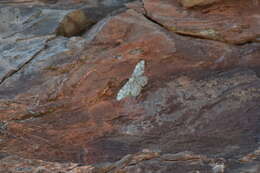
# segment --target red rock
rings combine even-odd
[[[183,6],[188,8],[196,6],[200,6],[212,4],[221,0],[179,0],[180,2]]]
[[[258,170],[258,160],[251,160],[247,163],[238,163],[238,159],[248,155],[259,146],[259,97],[260,82],[258,70],[259,66],[260,44],[256,43],[241,45],[234,45],[223,42],[184,36],[169,31],[160,25],[154,21],[143,15],[139,8],[135,8],[119,12],[101,21],[80,38],[54,38],[45,42],[46,48],[22,68],[4,80],[0,86],[0,160],[0,172],[25,170],[33,172],[38,167],[43,166],[46,171],[56,172],[61,171],[73,173],[80,172],[140,172],[159,171],[167,173],[173,170],[180,173],[184,173],[193,171],[210,172],[217,161],[211,158],[225,158],[228,171]],[[137,63],[142,60],[146,61],[144,75],[149,79],[148,83],[137,97],[127,97],[120,101],[116,100],[117,93],[129,79]],[[161,7],[152,6],[158,1],[145,1],[145,7],[149,15],[159,15],[158,11],[148,10]],[[185,19],[187,11],[182,14],[169,10],[161,9],[160,14],[171,15],[178,14],[181,19]],[[167,5],[165,7],[170,9],[175,6]],[[166,18],[170,22],[172,18]]]
[[[260,4],[253,1],[249,1],[251,2],[241,0],[237,1],[223,1],[223,2],[199,9],[195,9],[188,11],[184,10],[176,1],[168,0],[144,0],[144,8],[146,9],[147,15],[155,21],[162,25],[169,30],[180,34],[209,39],[235,44],[241,44],[251,42],[259,42],[259,34],[260,28],[259,17],[260,13],[258,9]]]

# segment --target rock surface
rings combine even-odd
[[[146,10],[147,16],[155,21],[159,24],[165,27],[169,30],[176,33],[202,38],[210,39],[235,44],[242,44],[250,42],[259,42],[260,28],[259,4],[260,4],[259,0],[252,1],[236,0],[225,0],[217,4],[196,9],[187,10],[179,5],[176,1],[168,0],[143,0],[144,6]],[[202,2],[207,2],[207,0],[202,0]]]
[[[222,0],[179,0],[180,2],[183,6],[188,8],[198,6],[202,6],[212,4],[216,2],[217,2]]]
[[[13,0],[0,3],[0,161],[0,173],[21,173],[59,172],[74,173],[168,173],[174,171],[180,173],[214,173],[218,172],[237,173],[260,173],[260,80],[259,5],[258,1],[226,0],[208,5],[185,9],[178,1],[166,0],[147,0],[132,2],[122,6],[126,1],[87,1],[25,1]],[[101,8],[105,14],[98,13]]]

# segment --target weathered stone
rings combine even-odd
[[[220,1],[221,0],[179,0],[183,6],[188,8],[196,6],[200,6],[212,4],[212,3]]]
[[[201,160],[201,156],[196,155],[191,152],[180,152],[182,153],[172,154],[168,154],[162,155],[162,157],[161,158],[166,161],[188,161]]]
[[[24,40],[7,44],[1,44],[0,49],[2,57],[0,61],[1,62],[0,67],[0,83],[1,83],[7,78],[11,76],[25,65],[31,61],[34,57],[42,51],[44,50],[46,42],[47,42],[48,38],[35,38],[37,39]]]
[[[43,173],[41,172],[48,173],[53,173],[68,172],[69,170],[73,170],[73,168],[77,167],[78,164],[69,163],[59,164],[61,163],[50,162],[46,162],[39,160],[34,160],[24,159],[17,156],[9,156],[2,159],[1,158],[0,167],[0,171],[1,173],[8,172],[16,173],[16,172],[35,173]],[[10,164],[11,162],[11,166]]]
[[[16,41],[17,40],[22,40],[31,38],[36,37],[40,37],[48,35],[54,35],[56,34],[70,37],[72,36],[76,36],[80,34],[88,29],[93,25],[93,21],[86,16],[82,10],[66,10],[44,9],[23,7],[2,7],[0,10],[0,31],[2,31],[0,35],[0,42],[6,42],[10,40]]]
[[[69,38],[55,35],[55,30],[60,22],[54,14],[66,16],[72,11],[65,8],[75,8],[84,4],[76,1],[59,1],[55,4],[33,8],[18,6],[5,9],[0,17],[2,22],[1,43],[0,61],[8,65],[2,65],[0,92],[0,172],[60,172],[77,173],[87,172],[94,173],[101,172],[119,173],[157,172],[166,173],[174,171],[180,173],[198,172],[205,173],[217,170],[233,173],[259,172],[259,154],[258,150],[260,142],[259,131],[260,74],[259,67],[260,44],[253,39],[247,44],[241,45],[227,44],[228,41],[204,39],[189,37],[169,31],[166,25],[173,22],[195,21],[195,25],[198,18],[207,18],[206,23],[215,15],[226,16],[230,11],[232,15],[237,6],[243,16],[247,13],[249,18],[258,13],[249,7],[240,7],[245,2],[235,1],[225,1],[208,6],[191,9],[182,8],[177,2],[168,0],[156,1],[143,0],[144,6],[139,2],[128,5],[128,10],[122,9],[104,18],[83,35]],[[130,95],[138,96],[117,100],[118,93],[133,78],[141,78],[145,82],[134,82],[140,86],[135,95],[131,90]],[[215,36],[219,30],[218,26],[214,24],[209,28],[197,31],[202,35]],[[45,18],[49,22],[49,27],[40,25]],[[227,39],[241,39],[243,32],[236,37],[230,36]],[[249,21],[251,27],[255,30],[258,23]],[[105,5],[121,3],[118,1],[106,1]],[[34,31],[29,24],[36,24]],[[217,7],[222,7],[224,4],[223,13]],[[15,21],[16,14],[21,17]],[[143,87],[149,77],[149,83]],[[251,7],[251,2],[246,3]],[[207,9],[211,15],[207,15]],[[100,1],[97,5],[105,1]]]
[[[259,11],[260,3],[255,3],[255,1],[246,1],[240,0],[235,2],[231,1],[222,1],[219,3],[209,6],[204,7],[200,9],[193,9],[189,11],[184,10],[176,1],[170,0],[143,0],[145,9],[147,13],[147,16],[161,25],[162,25],[168,30],[179,34],[202,38],[214,40],[235,44],[243,44],[251,42],[259,42],[259,35],[260,28],[259,17],[260,13]],[[199,2],[209,2],[203,0]]]

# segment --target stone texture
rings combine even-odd
[[[230,44],[230,40],[217,40],[206,37],[198,38],[197,35],[184,36],[178,32],[171,32],[166,24],[176,21],[187,21],[187,14],[195,13],[199,16],[201,11],[208,9],[208,13],[225,16],[237,7],[234,1],[213,4],[209,7],[198,7],[198,9],[185,9],[173,1],[155,1],[143,0],[144,4],[136,2],[127,5],[129,9],[121,9],[105,17],[84,33],[74,37],[64,37],[53,32],[64,18],[72,9],[53,9],[54,5],[26,7],[18,5],[6,9],[15,13],[3,13],[0,17],[2,24],[0,55],[0,172],[33,172],[95,173],[99,172],[120,173],[135,173],[142,172],[169,173],[173,170],[179,173],[189,173],[194,172],[207,173],[220,172],[223,166],[224,172],[237,173],[259,173],[260,117],[260,70],[260,43],[253,39],[247,44]],[[126,97],[118,102],[117,95],[132,77],[145,77],[150,80],[143,85],[141,92],[133,97]],[[31,19],[38,24],[35,30],[30,30],[27,20]],[[221,13],[217,7],[227,3],[231,5]],[[257,11],[250,11],[251,2],[247,2],[250,8],[244,7],[249,17]],[[238,39],[240,43],[243,33],[238,33],[237,37],[229,36],[230,39]],[[41,19],[49,20],[49,28],[43,26]],[[257,23],[252,23],[250,32],[257,31]],[[42,11],[46,12],[47,17],[41,18]],[[57,21],[56,13],[63,16]],[[82,3],[74,2],[73,8]],[[196,26],[197,17],[192,18]],[[15,21],[16,12],[20,19]],[[213,29],[217,30],[218,26],[212,25]],[[67,4],[59,0],[59,4]],[[210,34],[215,33],[207,29]]]
[[[183,6],[188,8],[196,6],[200,6],[207,5],[220,1],[221,0],[179,0],[180,2]]]
[[[179,5],[176,1],[168,0],[144,0],[144,7],[147,13],[147,16],[166,28],[171,31],[177,33],[190,36],[209,39],[214,40],[235,44],[242,44],[250,42],[259,42],[259,33],[260,29],[259,16],[259,8],[260,4],[258,0],[254,1],[247,1],[241,0],[237,1],[230,0],[219,3],[201,8],[197,9],[192,9],[188,11]]]
[[[66,36],[76,36],[89,28],[93,23],[85,14],[82,10],[72,10],[74,11],[66,10],[45,9],[22,7],[4,7],[0,8],[1,20],[0,18],[1,25],[0,30],[2,31],[0,36],[2,41],[6,42],[6,40],[15,39],[17,40],[22,39],[27,39],[31,37],[35,37],[44,36],[48,35],[55,34]]]

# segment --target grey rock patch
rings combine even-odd
[[[47,39],[45,38],[43,39],[37,39],[27,40],[7,45],[1,45],[0,48],[2,57],[0,59],[1,64],[0,67],[0,84],[6,78],[17,71],[32,59],[33,59],[36,54],[41,50],[44,48]]]
[[[79,9],[75,10],[68,10],[39,8],[35,7],[36,8],[20,7],[0,7],[0,40],[6,41],[6,39],[26,39],[30,37],[36,37],[55,34],[56,35],[67,36],[65,37],[77,36],[82,33],[89,28],[94,24],[90,18],[86,16],[84,11]]]
[[[82,36],[85,39],[87,43],[89,43],[94,40],[97,35],[111,19],[111,16],[109,16],[105,18],[100,21],[95,25],[88,31]]]
[[[117,95],[117,98],[115,98],[119,101],[129,96],[133,96],[134,97],[138,96],[141,92],[142,88],[148,83],[148,79],[147,77],[142,74],[144,74],[145,66],[145,62],[146,61],[142,60],[136,66],[133,72],[131,77],[128,81],[120,90]]]
[[[41,46],[46,46],[42,48],[44,49],[40,49],[37,54],[33,56],[29,56],[30,59],[18,66],[19,68],[12,73],[3,79],[6,79],[1,83],[0,92],[0,99],[8,95],[11,97],[17,92],[28,92],[30,93],[39,92],[41,85],[48,85],[49,81],[55,80],[57,78],[46,78],[40,77],[41,73],[45,73],[51,70],[58,69],[61,64],[67,63],[73,59],[74,59],[74,56],[67,56],[67,52],[71,49],[67,47],[68,42],[68,38],[59,37],[52,40],[48,40]],[[31,44],[32,48],[35,48],[36,44]],[[34,81],[38,81],[31,85],[30,81]],[[10,72],[12,72],[12,68],[8,68]],[[62,76],[65,74],[59,74]],[[0,69],[2,67],[0,64]],[[50,92],[53,90],[49,90]],[[1,58],[0,61],[1,63]]]

